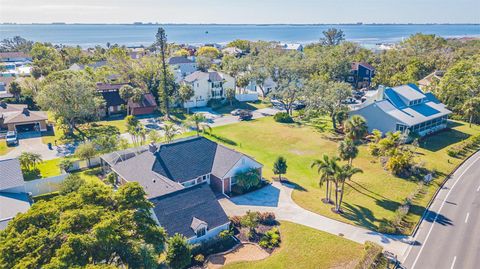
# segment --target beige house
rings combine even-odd
[[[5,129],[9,131],[25,132],[36,131],[47,131],[47,125],[48,117],[46,113],[42,111],[30,111],[27,107],[27,105],[21,104],[8,104],[4,102],[0,102],[0,129]]]
[[[190,100],[183,104],[185,108],[200,107],[207,106],[208,101],[212,99],[221,99],[225,98],[225,94],[227,89],[235,89],[235,79],[227,74],[215,71],[204,72],[200,71],[195,72],[186,76],[181,83],[190,85],[193,89],[195,94]]]

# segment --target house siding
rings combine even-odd
[[[133,108],[131,112],[132,115],[141,115],[150,114],[154,113],[156,107],[144,107],[140,108]]]
[[[389,115],[379,108],[377,104],[373,103],[361,109],[353,111],[349,114],[354,115],[359,115],[367,119],[368,132],[371,133],[375,128],[385,134],[387,132],[395,132],[397,123],[403,124],[393,117]]]
[[[222,192],[222,180],[219,178],[213,175],[211,175],[210,178],[210,185],[215,192]]]
[[[228,230],[230,226],[230,222],[229,222],[214,228],[210,230],[209,228],[204,236],[200,237],[192,237],[187,240],[189,244],[197,244],[202,243],[206,241],[214,239],[214,238],[220,234],[220,232],[225,231],[223,230]]]

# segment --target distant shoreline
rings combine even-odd
[[[480,23],[303,23],[274,23],[266,24],[258,23],[260,24],[252,23],[240,23],[238,24],[234,23],[230,24],[216,23],[150,23],[146,22],[130,23],[67,23],[63,22],[41,23],[18,23],[2,22],[0,25],[116,25],[149,26],[156,25],[160,26],[165,25],[172,25],[179,26],[183,25],[188,26],[208,25],[217,26],[323,26],[330,25],[363,26],[385,26],[394,25],[403,26],[407,25],[416,26],[441,25],[470,25],[468,26],[476,25],[480,26]]]

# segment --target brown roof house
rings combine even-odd
[[[215,192],[220,195],[231,192],[232,185],[236,184],[235,176],[239,173],[251,169],[258,169],[261,176],[262,165],[250,157],[212,141],[202,137],[189,137],[166,144],[153,145],[111,153],[101,156],[105,171],[112,171],[116,173],[121,184],[128,182],[138,182],[144,189],[149,200],[154,204],[153,215],[158,224],[164,227],[169,235],[179,233],[187,237],[190,243],[197,243],[217,236],[220,232],[229,228],[229,220],[217,199]]]
[[[134,102],[130,99],[127,104],[129,108],[130,114],[135,116],[139,115],[152,114],[157,108],[157,104],[155,100],[155,98],[152,93],[148,93],[144,94],[140,102]]]
[[[47,131],[47,125],[48,117],[46,113],[42,111],[32,111],[27,108],[27,105],[21,104],[8,104],[4,102],[0,101],[0,129],[6,129],[9,131],[25,132],[38,131]]]
[[[122,107],[126,102],[122,99],[119,93],[120,88],[125,85],[129,85],[126,83],[97,83],[96,87],[98,92],[101,94],[105,102],[105,111],[101,112],[101,117],[109,115],[123,112]]]

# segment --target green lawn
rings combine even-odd
[[[330,205],[325,205],[321,201],[325,194],[324,189],[318,186],[318,175],[310,166],[313,160],[319,158],[324,154],[336,154],[337,143],[328,138],[331,134],[318,128],[293,124],[287,125],[274,122],[272,118],[267,118],[214,128],[212,138],[218,141],[254,157],[264,165],[263,174],[268,180],[273,177],[272,166],[274,159],[281,155],[287,159],[288,167],[286,177],[297,184],[298,188],[293,193],[293,199],[301,206],[311,211],[348,223],[360,225],[372,229],[377,229],[380,222],[393,217],[394,212],[406,197],[416,189],[417,183],[395,177],[383,169],[379,161],[368,153],[367,146],[361,146],[359,156],[352,163],[363,170],[363,174],[356,175],[346,186],[343,208],[345,212],[342,216],[332,212]],[[435,169],[441,173],[447,174],[462,160],[450,158],[446,153],[447,145],[459,142],[470,134],[479,134],[480,130],[478,126],[469,129],[467,124],[457,123],[452,126],[452,130],[443,132],[429,138],[419,151],[418,159],[423,160],[428,168]],[[439,176],[430,186],[427,194],[413,205],[409,220],[413,222],[418,221],[426,205],[443,177]]]
[[[222,114],[230,114],[231,111],[235,109],[243,109],[254,110],[269,107],[272,105],[268,102],[264,102],[259,100],[260,101],[250,102],[235,102],[232,106],[228,105],[217,109],[214,109],[215,112]]]
[[[272,254],[271,256],[264,260],[252,262],[241,262],[229,264],[224,267],[226,269],[240,269],[247,268],[251,269],[258,268],[297,268],[301,269],[314,268],[354,268],[354,266],[362,256],[364,249],[363,245],[357,243],[343,238],[320,231],[301,225],[288,222],[281,222],[280,230],[282,238],[281,247]]]
[[[12,150],[12,148],[7,146],[6,141],[2,139],[1,141],[0,139],[0,155],[4,155],[8,153],[8,152]]]
[[[25,180],[32,180],[42,178],[46,178],[54,176],[60,175],[61,173],[59,166],[60,158],[49,160],[41,162],[37,165],[38,173],[34,173],[24,172],[24,176]]]
[[[97,176],[101,171],[101,168],[91,168],[93,169],[81,170],[83,171],[73,172],[83,178],[88,182],[93,183],[102,183],[103,185],[103,181]]]

